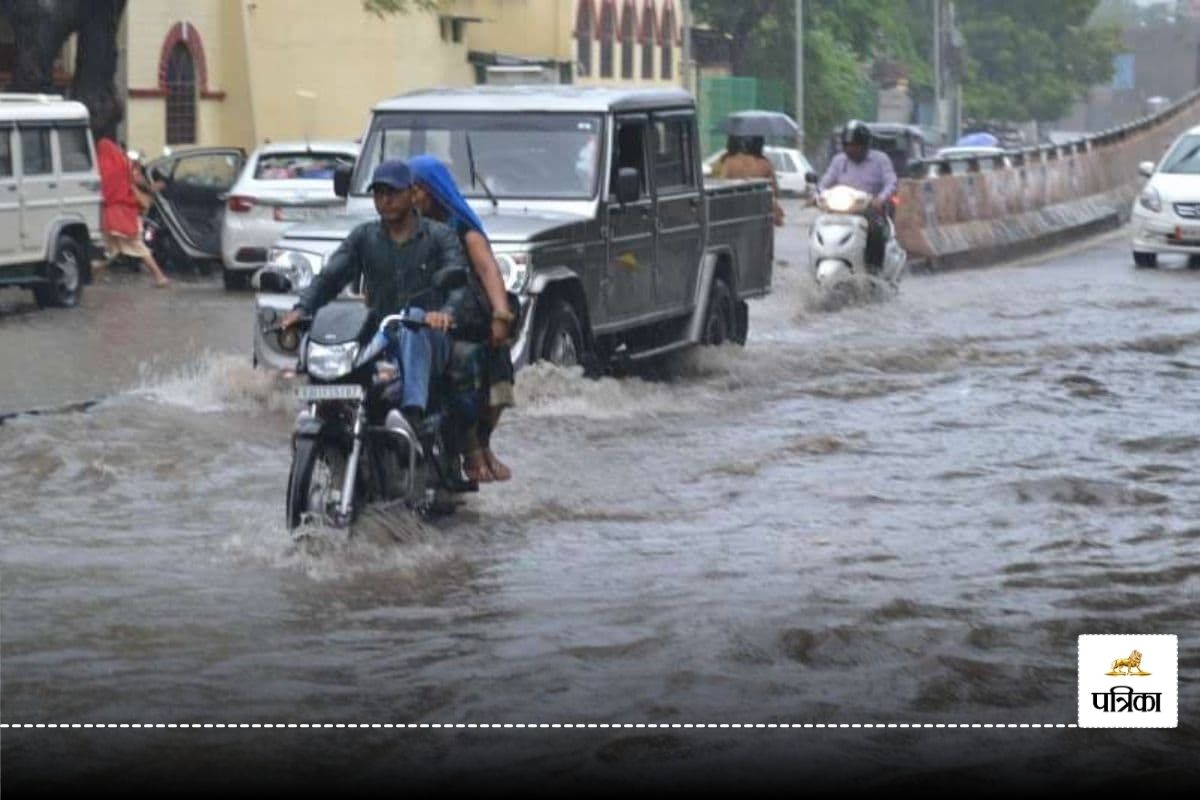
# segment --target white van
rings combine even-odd
[[[99,238],[101,199],[100,183],[87,109],[82,103],[65,101],[59,96],[27,94],[0,94],[0,287],[32,288],[39,306],[73,307],[79,303],[82,287],[91,280],[89,257],[94,237]]]

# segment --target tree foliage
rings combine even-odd
[[[1114,56],[1122,50],[1120,31],[1115,25],[1086,25],[1099,0],[1008,0],[1002,4],[985,0],[958,0],[959,25],[966,40],[967,66],[963,87],[965,115],[981,119],[1021,121],[1058,119],[1068,112],[1073,102],[1087,95],[1089,88],[1112,78]]]

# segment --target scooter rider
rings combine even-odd
[[[888,233],[886,207],[897,186],[897,178],[890,159],[885,153],[870,148],[871,133],[868,127],[860,121],[852,120],[844,127],[841,138],[844,151],[834,156],[819,184],[819,189],[823,191],[835,185],[846,185],[871,194],[873,198],[867,213],[868,230],[865,260],[870,270],[877,271],[882,266],[884,247]]]
[[[362,275],[365,294],[375,321],[408,307],[418,293],[429,298],[433,275],[446,266],[469,269],[458,236],[446,225],[421,216],[414,205],[411,173],[405,160],[387,160],[375,167],[369,187],[380,219],[358,225],[330,257],[322,270],[301,294],[297,306],[282,317],[281,328],[289,328],[333,299],[349,283]],[[453,322],[453,306],[447,305],[437,310],[425,308],[424,320],[429,326],[413,330],[403,327],[399,331],[402,382],[400,402],[404,416],[419,431],[429,399],[431,376],[446,371],[453,345],[446,333]],[[429,300],[417,305],[430,306]]]

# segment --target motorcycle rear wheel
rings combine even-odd
[[[288,483],[286,517],[289,530],[294,530],[305,522],[314,521],[323,524],[337,524],[334,514],[341,497],[341,488],[346,466],[346,453],[332,443],[321,439],[302,438],[296,441]]]

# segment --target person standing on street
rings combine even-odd
[[[120,255],[125,255],[141,261],[151,273],[156,287],[165,287],[171,284],[143,241],[140,203],[134,188],[134,168],[123,148],[109,136],[102,136],[96,144],[98,170],[101,181],[102,207],[101,226],[110,255],[110,260]]]

